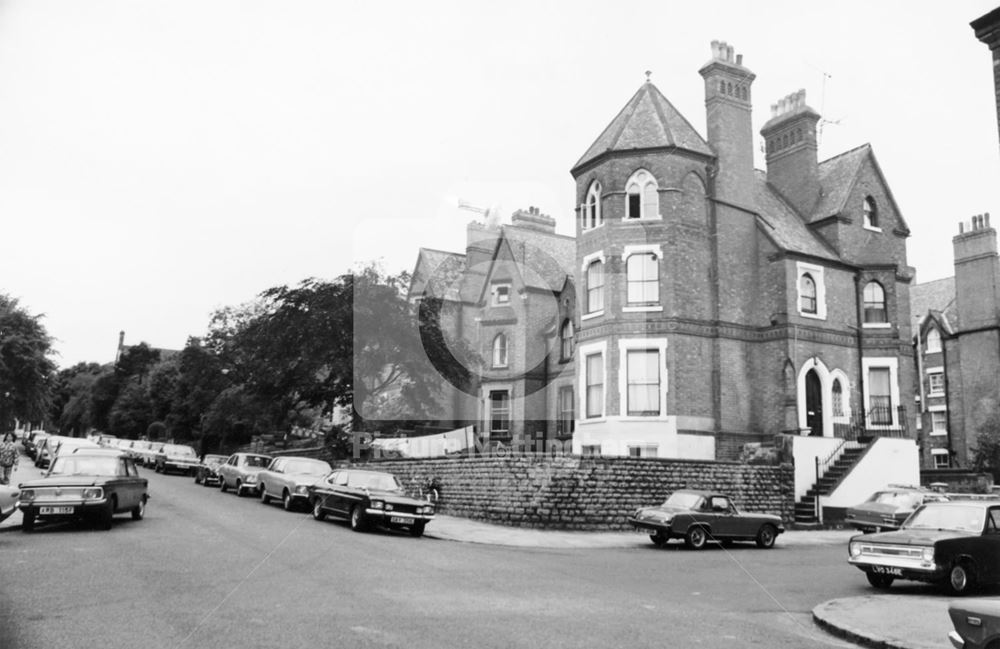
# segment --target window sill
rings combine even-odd
[[[604,310],[594,312],[581,315],[581,320],[587,320],[599,317],[604,315]]]
[[[941,353],[941,348],[933,348],[935,349],[927,348],[924,353],[926,354],[930,354]]]
[[[584,233],[583,234],[597,230],[604,226],[606,224],[603,222],[591,228],[585,228],[581,227],[581,233]]]
[[[629,224],[636,224],[654,222],[662,222],[662,218],[659,214],[655,217],[633,218],[625,218],[621,219],[620,223],[624,225]]]
[[[648,305],[644,306],[626,306],[621,310],[625,313],[648,312],[662,312],[664,308],[660,305]]]
[[[935,431],[931,431],[928,435],[930,437],[944,437],[948,435],[948,431],[944,431],[936,430]]]
[[[799,311],[799,316],[806,318],[818,320],[826,320],[826,313],[808,313]]]
[[[602,416],[598,417],[581,419],[577,421],[577,426],[583,426],[593,424],[604,423],[607,421],[606,416]]]
[[[933,392],[929,392],[927,395],[928,398],[938,398],[945,397],[946,393],[943,391],[937,391]]]
[[[870,329],[887,329],[892,327],[891,323],[885,322],[887,323],[863,323],[863,328]]]
[[[868,224],[863,224],[863,228],[870,231],[878,233],[882,233],[883,231],[881,227],[866,225]]]

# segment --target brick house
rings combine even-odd
[[[420,251],[411,294],[423,292],[439,267],[454,270],[450,326],[474,343],[489,362],[481,375],[474,413],[464,413],[491,437],[572,438],[573,453],[702,459],[735,459],[746,442],[770,441],[778,433],[824,437],[905,436],[914,411],[909,289],[913,273],[905,261],[908,229],[869,144],[819,162],[817,154],[818,113],[807,105],[802,90],[772,105],[772,116],[760,132],[766,145],[767,171],[754,170],[751,107],[753,74],[726,43],[712,43],[712,58],[700,69],[706,96],[707,136],[703,138],[648,79],[570,170],[576,184],[576,237],[559,237],[537,210],[515,214],[510,225],[470,224],[466,254]],[[525,246],[553,259],[546,267],[524,255]],[[524,278],[523,267],[534,268],[534,281]]]

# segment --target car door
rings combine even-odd
[[[983,562],[983,581],[990,583],[1000,583],[1000,506],[993,506],[988,509],[982,542],[984,546],[983,558],[978,560]]]
[[[316,496],[320,498],[322,507],[329,512],[335,513],[339,513],[334,485],[341,471],[335,471],[316,483],[313,492]]]
[[[282,486],[285,479],[283,474],[286,462],[284,458],[276,458],[271,463],[267,469],[265,469],[266,475],[266,485],[269,495],[281,498],[282,493]]]
[[[721,538],[740,536],[746,533],[739,528],[741,522],[735,514],[736,511],[728,497],[715,495],[709,498],[709,508],[711,512],[711,524],[714,536]]]

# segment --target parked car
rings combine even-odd
[[[945,495],[925,488],[894,485],[890,485],[888,488],[874,492],[865,502],[846,509],[845,521],[862,532],[878,532],[898,529],[902,524],[918,507],[926,502],[939,502],[949,500]]]
[[[16,511],[20,492],[18,488],[10,485],[0,485],[0,523]]]
[[[141,463],[142,452],[148,449],[152,446],[152,442],[145,440],[135,440],[117,447],[138,463]]]
[[[921,506],[907,519],[899,530],[875,534],[854,536],[849,540],[849,563],[862,570],[873,587],[887,590],[896,579],[914,580],[939,584],[955,595],[964,595],[980,584],[1000,584],[1000,504],[995,501],[955,501],[951,502],[931,502]]]
[[[137,450],[137,454],[136,463],[145,467],[153,467],[155,464],[156,455],[158,454],[165,444],[161,442],[151,442],[149,446]]]
[[[778,535],[785,531],[780,517],[767,514],[740,513],[727,495],[716,492],[695,490],[677,490],[662,505],[639,509],[629,521],[636,527],[650,532],[650,538],[655,545],[662,547],[672,538],[682,539],[689,548],[701,550],[710,539],[725,542],[740,541],[755,541],[759,547],[769,548],[773,546]]]
[[[407,496],[402,486],[393,474],[365,470],[343,469],[334,471],[321,480],[308,487],[308,497],[314,519],[322,520],[328,515],[349,520],[352,530],[362,531],[373,525],[390,528],[406,528],[415,538],[422,535],[426,525],[434,516],[434,506],[427,502]]]
[[[48,468],[54,457],[61,453],[68,453],[71,449],[79,447],[86,448],[100,448],[100,446],[84,438],[78,438],[50,435],[42,443],[38,449],[35,465],[40,468]]]
[[[27,440],[24,444],[24,448],[26,453],[32,460],[36,460],[38,447],[49,434],[42,431],[33,431],[29,436]]]
[[[261,499],[266,505],[273,497],[281,500],[285,509],[290,511],[301,505],[309,504],[308,487],[333,471],[327,462],[313,458],[293,457],[275,457],[266,469],[257,474],[258,488]]]
[[[220,478],[219,486],[221,491],[225,492],[230,488],[234,489],[237,496],[242,496],[246,493],[256,494],[258,489],[257,474],[268,466],[273,459],[267,455],[248,453],[235,453],[229,457],[225,464],[221,465],[218,470]]]
[[[956,649],[994,649],[1000,645],[1000,600],[992,599],[972,599],[959,602],[954,602],[949,605],[948,612],[955,630],[949,633],[949,640]]]
[[[33,530],[37,519],[97,519],[104,529],[111,529],[114,514],[130,511],[133,519],[143,519],[148,496],[147,480],[139,477],[137,468],[132,460],[123,454],[88,454],[82,452],[59,455],[54,459],[51,467],[43,478],[20,484],[19,507],[23,515],[22,528],[26,533]]]
[[[213,454],[209,454],[204,456],[195,469],[195,482],[206,486],[218,484],[221,479],[219,472],[219,468],[228,460],[227,456]]]
[[[164,444],[155,457],[154,463],[155,471],[165,473],[174,471],[189,475],[193,474],[199,463],[197,455],[193,447],[185,445],[171,444]]]

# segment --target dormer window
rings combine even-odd
[[[585,202],[583,207],[582,230],[589,230],[597,227],[603,224],[603,217],[601,209],[601,187],[599,183],[595,181],[591,185],[587,193]]]
[[[633,174],[626,185],[626,193],[627,197],[626,214],[626,219],[660,219],[658,188],[655,180],[651,174],[644,170],[639,170]]]
[[[492,302],[494,306],[502,306],[509,305],[510,299],[511,286],[508,284],[498,284],[493,286],[493,297]]]
[[[866,196],[863,202],[863,224],[865,228],[875,230],[880,230],[880,224],[877,204],[871,196]]]

